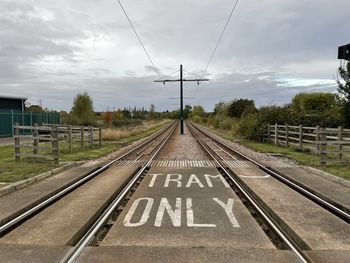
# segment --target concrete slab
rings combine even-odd
[[[346,250],[347,251],[334,251],[328,250],[330,251],[307,251],[306,254],[307,254],[315,261],[313,262],[322,263],[330,263],[328,262],[337,263],[349,263],[350,261],[350,251]]]
[[[70,247],[54,247],[50,246],[50,247],[39,246],[17,245],[0,245],[0,263],[34,263],[32,262],[39,263],[56,263],[60,261],[68,251]]]
[[[236,168],[232,170],[240,177],[242,181],[254,191],[256,195],[266,203],[298,236],[304,240],[309,247],[314,250],[350,250],[350,226],[345,222],[301,195],[272,177],[266,174],[258,168]]]
[[[45,199],[49,196],[51,196],[56,193],[67,185],[71,184],[88,174],[96,169],[96,166],[92,167],[75,167],[53,176],[15,192],[1,197],[0,200],[0,225],[4,224],[19,214],[31,208]]]
[[[286,175],[297,182],[306,186],[321,194],[329,199],[334,201],[345,207],[350,211],[350,188],[339,183],[311,172],[301,168],[297,167],[284,168],[280,167],[274,167],[274,169]]]
[[[217,168],[167,168],[153,167],[146,176],[101,244],[103,246],[142,246],[187,247],[219,247],[242,248],[255,248],[274,249],[274,246],[239,199],[221,176]]]
[[[189,247],[137,247],[139,246],[127,247],[119,246],[117,247],[108,247],[88,248],[78,260],[77,262],[85,263],[106,262],[115,262],[132,263],[137,262],[168,263],[172,262],[181,263],[195,262],[202,263],[224,262],[241,263],[269,263],[273,262],[284,263],[296,263],[298,262],[292,254],[288,251],[268,249],[243,249],[221,248]]]
[[[67,244],[73,244],[79,238],[86,228],[92,225],[94,221],[101,213],[102,209],[108,205],[108,201],[114,197],[122,186],[126,183],[127,179],[133,175],[137,168],[133,167],[121,168],[123,167],[114,167],[107,170],[79,188],[61,199],[51,206],[47,208],[34,217],[25,222],[14,230],[0,239],[0,244],[26,244],[63,246]]]

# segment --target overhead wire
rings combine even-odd
[[[205,75],[212,60],[220,43],[223,36],[229,23],[234,12],[237,6],[239,0],[236,0],[235,3],[232,8],[228,18],[222,31],[215,47],[209,58],[209,60],[204,69],[202,74],[203,76]]]
[[[140,37],[132,23],[130,18],[127,13],[120,0],[117,0],[120,6],[128,21],[132,29],[136,36],[144,51],[155,71],[159,77],[160,79],[161,77],[161,75],[159,71],[148,52],[147,51]]]

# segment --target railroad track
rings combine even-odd
[[[130,191],[134,192],[136,190],[132,188],[136,185],[140,183],[140,178],[147,172],[150,167],[152,162],[163,148],[176,129],[177,123],[169,127],[170,130],[162,141],[151,151],[147,151],[146,155],[144,156],[148,156],[145,164],[141,166],[137,172],[120,192],[117,196],[103,212],[99,218],[95,222],[92,226],[86,233],[79,241],[66,255],[62,260],[61,263],[72,263],[76,261],[83,252],[88,245],[92,242],[98,233],[108,222],[114,212],[120,213],[120,209],[118,212],[118,207],[120,206],[130,193]]]
[[[134,159],[144,157],[144,164],[139,169],[137,174],[147,169],[147,163],[155,157],[148,157],[148,162],[146,156],[150,155],[149,147],[153,148],[153,151],[157,151],[157,148],[161,148],[163,145],[163,141],[168,139],[170,133],[171,135],[178,124],[172,123],[161,130],[139,145],[117,158],[111,161],[89,174],[80,179],[72,184],[68,185],[64,188],[58,192],[42,201],[30,209],[27,210],[18,215],[4,224],[0,226],[0,237],[5,235],[16,228],[16,227],[30,218],[34,216],[57,201],[80,187],[107,170],[112,167],[119,162],[120,162],[134,158]],[[142,153],[147,151],[146,155]]]
[[[315,203],[326,209],[334,215],[348,223],[350,222],[350,214],[346,209],[342,209],[341,205],[328,200],[321,195],[314,192],[310,189],[299,184],[290,179],[285,175],[275,171],[272,167],[267,167],[260,163],[239,152],[223,142],[215,138],[202,128],[192,123],[188,123],[188,126],[192,134],[207,153],[215,162],[219,170],[222,174],[229,182],[231,186],[240,193],[249,204],[270,227],[275,233],[292,252],[300,262],[314,262],[303,250],[300,246],[277,221],[261,203],[247,186],[242,181],[238,176],[233,173],[231,169],[227,166],[226,161],[230,159],[238,160],[242,160],[250,162],[260,169],[309,199]]]

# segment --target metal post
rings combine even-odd
[[[19,162],[20,160],[20,138],[18,137],[19,135],[19,130],[18,125],[20,124],[16,123],[15,126],[16,127],[12,127],[14,130],[15,140],[14,138],[15,142],[15,158],[16,162]]]
[[[11,110],[11,132],[13,137],[14,135],[14,127],[13,129],[14,123],[14,117],[13,110]]]
[[[184,130],[183,109],[183,67],[184,66],[180,65],[180,126],[180,132],[182,136],[184,134]]]

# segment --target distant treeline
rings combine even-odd
[[[249,99],[235,99],[229,102],[219,102],[215,107],[213,113],[206,113],[202,106],[194,106],[190,116],[194,121],[212,126],[217,129],[230,130],[239,136],[251,139],[261,140],[266,130],[268,124],[282,124],[312,126],[335,127],[342,126],[346,128],[350,128],[350,62],[338,68],[338,93],[320,92],[300,93],[294,96],[291,102],[283,106],[264,106],[257,109],[254,101]]]
[[[108,127],[113,126],[118,127],[125,126],[140,125],[145,120],[153,120],[170,119],[174,119],[179,117],[179,111],[171,111],[157,112],[153,104],[150,105],[149,109],[133,107],[119,109],[115,109],[112,111],[107,110],[106,112],[94,112],[92,99],[86,92],[77,95],[74,100],[73,105],[70,112],[62,111],[60,112],[61,118],[63,124],[76,125],[95,125]]]

